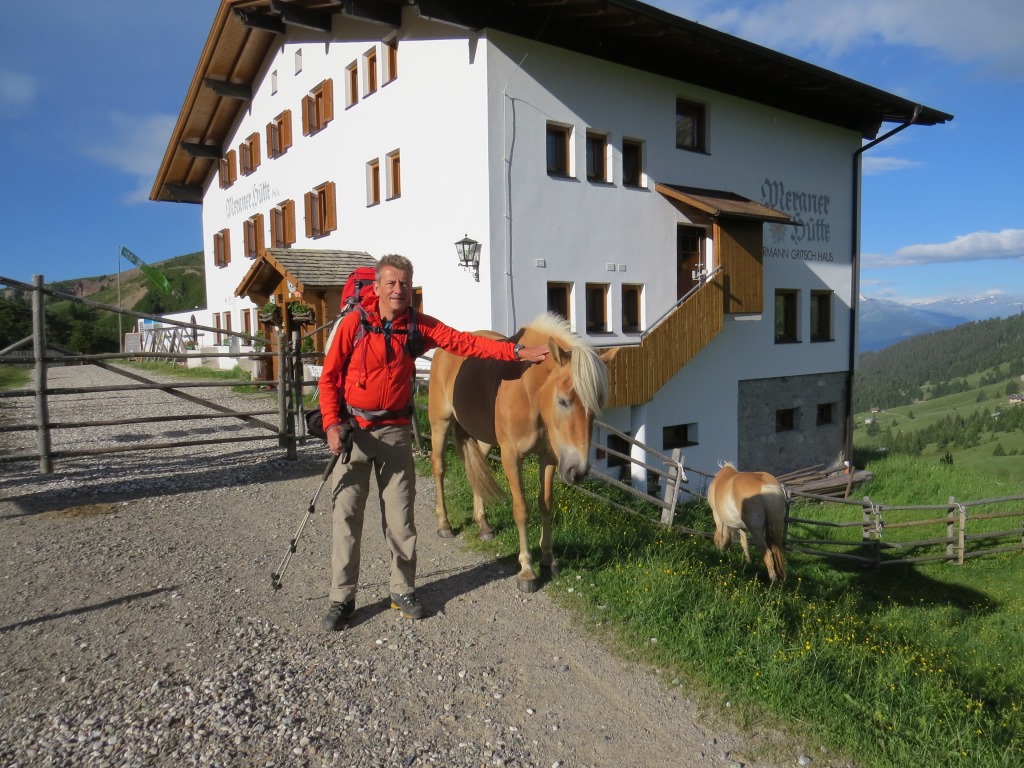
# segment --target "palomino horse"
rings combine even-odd
[[[431,364],[429,395],[433,474],[435,481],[438,536],[453,537],[444,501],[445,441],[451,427],[474,494],[473,515],[481,539],[491,539],[494,534],[486,518],[484,503],[502,497],[485,458],[493,444],[501,447],[501,459],[513,500],[513,516],[520,534],[518,589],[531,593],[539,587],[532,566],[527,536],[528,511],[522,484],[522,456],[532,453],[538,455],[541,486],[538,501],[542,524],[540,543],[542,578],[557,573],[557,563],[553,555],[551,525],[555,465],[564,481],[572,485],[588,473],[593,421],[608,396],[608,375],[604,361],[572,333],[564,319],[545,313],[511,338],[528,346],[547,344],[551,354],[540,364],[464,358],[437,349]],[[481,335],[500,339],[501,335],[484,330]]]
[[[771,582],[786,577],[783,548],[785,537],[786,493],[776,477],[764,472],[739,472],[730,463],[723,463],[720,470],[709,486],[707,496],[716,523],[715,544],[722,551],[731,543],[732,530],[738,530],[746,562],[751,562],[747,538],[748,532],[756,546],[762,550]]]

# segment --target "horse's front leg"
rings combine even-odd
[[[519,559],[521,569],[518,575],[518,587],[520,591],[531,593],[536,591],[539,586],[532,568],[532,562],[527,535],[528,509],[523,491],[521,473],[521,457],[515,452],[514,448],[502,449],[502,463],[508,482],[513,504],[513,517],[518,529],[520,546]]]
[[[445,458],[446,441],[450,424],[449,420],[431,420],[431,449],[432,471],[435,487],[435,513],[437,520],[437,535],[444,538],[452,538],[454,534],[447,513],[444,497],[444,481],[446,469]]]
[[[558,575],[559,567],[553,553],[552,515],[553,509],[553,483],[556,467],[553,457],[543,454],[539,458],[540,489],[538,495],[538,506],[541,517],[541,535],[540,539],[541,559],[540,572],[541,578],[546,580]]]

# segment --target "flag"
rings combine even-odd
[[[120,255],[136,266],[165,293],[170,292],[170,285],[168,280],[160,271],[144,262],[134,253],[124,246],[120,246]]]

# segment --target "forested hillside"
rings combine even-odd
[[[164,293],[138,269],[124,270],[119,274],[79,278],[47,284],[48,289],[97,302],[150,314],[160,314],[206,306],[203,252],[195,252],[152,264],[169,280],[170,292]],[[117,313],[90,307],[70,300],[48,297],[45,303],[48,343],[68,348],[81,353],[116,352],[120,348]],[[0,349],[31,335],[30,292],[12,289],[0,291]],[[121,332],[128,332],[134,325],[133,318],[121,317]]]
[[[1020,387],[1019,377],[1024,374],[1024,313],[1007,318],[997,318],[964,324],[951,329],[915,337],[882,350],[861,355],[855,377],[854,392],[854,411],[865,411],[872,407],[887,408],[910,404],[927,396],[933,397],[968,389],[964,376],[981,372],[990,372],[983,385],[997,385],[1005,383],[1006,387]]]

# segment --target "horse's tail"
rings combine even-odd
[[[765,505],[765,518],[766,528],[765,532],[766,548],[765,558],[771,580],[784,580],[786,576],[786,564],[784,552],[784,546],[786,535],[787,499],[785,489],[776,481],[763,487],[762,494]]]
[[[481,497],[485,503],[493,502],[501,499],[504,495],[494,479],[489,466],[486,455],[480,448],[479,443],[468,435],[457,422],[453,424],[456,446],[462,457],[468,481],[475,494]]]

